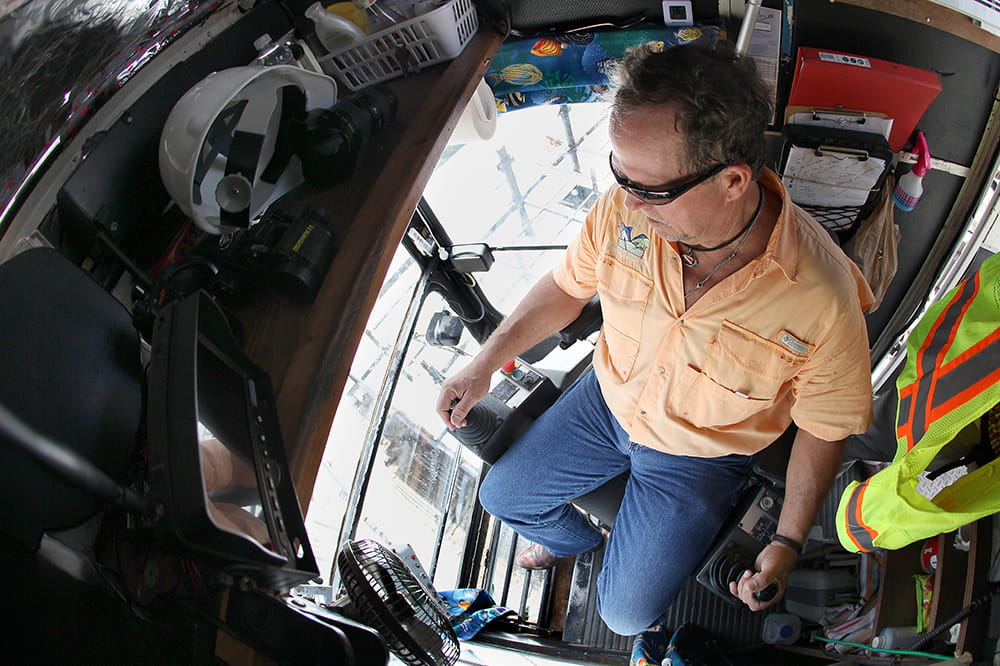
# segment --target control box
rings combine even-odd
[[[548,378],[527,364],[516,360],[506,364],[498,371],[496,380],[490,392],[466,416],[467,425],[454,431],[455,436],[468,448],[487,463],[493,464],[528,427],[539,416],[555,401],[560,392]]]
[[[737,605],[741,603],[729,590],[729,583],[737,579],[747,570],[753,570],[756,557],[770,542],[776,531],[783,500],[783,493],[765,480],[755,480],[742,491],[730,520],[721,529],[696,574],[697,581],[730,604]]]

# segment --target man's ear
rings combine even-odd
[[[753,182],[753,172],[747,163],[739,163],[727,166],[720,174],[726,193],[727,200],[731,202],[739,200],[742,197]]]

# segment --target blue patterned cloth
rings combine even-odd
[[[439,596],[445,601],[452,627],[459,639],[468,639],[474,636],[488,623],[500,617],[517,615],[514,611],[501,606],[497,606],[492,598],[485,590],[472,588],[463,588],[454,590],[439,592]]]
[[[536,105],[599,101],[611,82],[609,76],[617,61],[633,46],[648,43],[661,50],[683,43],[713,44],[718,40],[719,27],[711,25],[677,28],[649,24],[626,30],[593,31],[507,41],[501,46],[486,75],[486,80],[492,89],[500,112]]]
[[[629,666],[660,666],[666,655],[668,642],[665,630],[660,626],[656,626],[636,636],[633,643]]]
[[[705,632],[696,626],[684,623],[670,637],[661,626],[654,627],[636,636],[630,659],[630,666],[704,666],[706,663],[701,649],[709,638]]]

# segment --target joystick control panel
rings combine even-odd
[[[754,570],[754,563],[759,552],[769,544],[776,530],[783,500],[782,492],[766,481],[756,479],[742,491],[730,520],[721,529],[696,575],[697,581],[714,593],[733,605],[741,603],[729,590],[729,583],[739,578],[747,570]],[[777,590],[768,588],[757,594],[760,601],[767,601],[774,596]]]
[[[492,464],[558,397],[559,391],[548,378],[527,364],[517,360],[507,362],[498,372],[496,380],[490,392],[466,416],[466,426],[455,430],[454,434],[464,445],[486,462]]]

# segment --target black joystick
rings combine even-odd
[[[764,589],[754,593],[754,598],[761,602],[768,602],[776,597],[778,590],[778,583],[772,583]]]
[[[473,406],[466,416],[466,425],[453,431],[454,435],[464,444],[477,451],[488,442],[490,438],[500,425],[501,419],[480,403]],[[456,398],[451,404],[449,411],[459,402]]]
[[[726,556],[719,559],[715,564],[713,572],[718,587],[728,592],[730,582],[736,582],[748,571],[752,571],[753,562],[735,551],[730,551]],[[774,599],[778,591],[778,583],[772,583],[764,589],[754,593],[754,599],[765,603]]]

